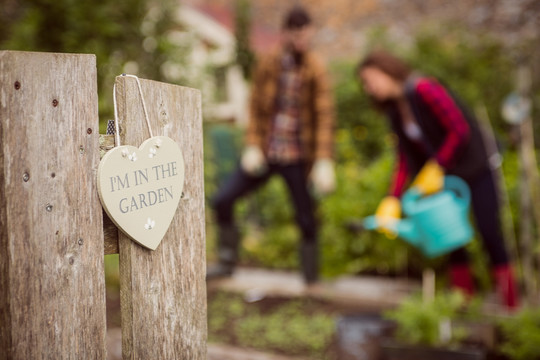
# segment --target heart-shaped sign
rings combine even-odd
[[[169,137],[157,136],[147,140],[138,148],[129,145],[116,147],[107,152],[99,164],[98,173],[98,189],[101,202],[105,210],[111,219],[125,234],[138,243],[150,249],[155,250],[165,235],[174,216],[182,194],[185,171],[182,153],[177,143]]]

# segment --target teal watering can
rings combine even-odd
[[[402,196],[402,209],[406,217],[386,226],[410,244],[417,247],[427,256],[431,258],[450,252],[469,243],[473,235],[473,231],[469,219],[470,191],[467,185],[461,178],[454,176],[445,176],[443,190],[435,194],[424,197],[413,187]],[[363,220],[364,228],[372,230],[378,228],[377,218],[372,215]]]

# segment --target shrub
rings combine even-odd
[[[441,333],[441,324],[455,320],[458,316],[458,311],[465,305],[465,298],[463,294],[459,292],[451,292],[447,293],[437,294],[433,300],[429,302],[423,302],[420,295],[413,296],[404,301],[397,309],[388,311],[384,313],[385,317],[396,322],[397,326],[397,331],[396,335],[397,339],[411,345],[444,346],[455,345],[464,338],[466,334],[463,328],[455,327],[451,329],[450,338],[445,338]]]
[[[500,351],[514,360],[523,360],[540,359],[540,309],[523,309],[514,317],[503,320],[499,323],[504,339],[500,347]]]

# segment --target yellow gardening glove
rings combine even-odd
[[[310,180],[313,186],[313,188],[316,194],[322,196],[327,195],[331,193],[335,190],[336,184],[334,165],[333,161],[330,159],[324,158],[326,159],[319,159],[314,162],[313,168],[310,174]]]
[[[427,161],[415,178],[411,186],[416,188],[423,194],[427,195],[435,193],[439,191],[443,188],[444,182],[444,169],[438,164],[436,160],[432,159]]]
[[[386,196],[379,204],[375,213],[379,227],[379,231],[383,233],[390,238],[395,238],[397,233],[388,226],[400,220],[401,214],[401,206],[400,201],[397,197],[393,196]]]

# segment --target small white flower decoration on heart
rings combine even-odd
[[[122,150],[122,155],[124,158],[129,156],[129,150],[126,148]]]
[[[162,145],[162,140],[158,138],[155,142],[155,147],[158,148]]]
[[[154,158],[152,157],[156,156],[157,152],[157,149],[154,147],[153,147],[149,149],[149,155],[148,153],[149,158]]]
[[[128,155],[129,160],[133,162],[137,161],[137,156],[135,152],[131,153],[133,154]]]
[[[155,226],[155,221],[150,218],[149,219],[148,217],[147,222],[144,227],[145,227],[146,230],[150,230],[154,228]]]

